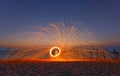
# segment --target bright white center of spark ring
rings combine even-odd
[[[58,57],[60,55],[61,51],[59,47],[52,47],[49,52],[50,56],[53,57]]]

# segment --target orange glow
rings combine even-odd
[[[61,51],[62,50],[58,47],[52,47],[49,52],[50,56],[53,57],[58,57],[60,55]],[[54,50],[54,55],[53,53]]]

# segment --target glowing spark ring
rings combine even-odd
[[[52,47],[49,52],[50,56],[53,57],[58,57],[60,55],[61,51],[62,50],[58,47]],[[55,55],[52,54],[52,51],[55,49],[59,50],[57,51],[59,52]]]

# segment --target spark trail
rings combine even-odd
[[[80,27],[80,25],[78,24],[72,23],[59,22],[57,23],[52,23],[45,26],[38,26],[33,28],[32,31],[28,31],[20,33],[10,37],[7,37],[7,39],[4,39],[2,43],[4,44],[11,45],[9,46],[13,48],[10,50],[9,51],[5,57],[5,59],[9,59],[24,58],[30,58],[37,59],[42,58],[40,59],[46,58],[50,59],[51,58],[49,54],[50,48],[54,47],[55,46],[59,47],[61,50],[61,54],[60,52],[59,58],[65,59],[66,58],[73,58],[71,59],[78,58],[88,58],[89,56],[87,54],[90,50],[90,49],[82,46],[89,46],[91,49],[95,45],[98,45],[99,43],[100,42],[96,41],[92,33],[85,28],[82,27],[80,28],[76,27],[78,26]],[[109,57],[107,52],[105,52],[105,50],[101,48],[96,48],[100,50],[101,50],[106,53],[107,57]],[[77,47],[82,47],[77,50],[77,54],[75,54],[76,50],[74,48]],[[94,50],[92,49],[92,50],[93,52]],[[85,54],[86,52],[86,55],[83,54]],[[94,54],[93,57],[95,56]]]

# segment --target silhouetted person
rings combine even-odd
[[[116,55],[117,53],[117,58],[119,58],[119,52],[117,50]]]
[[[103,58],[106,59],[106,56],[104,52],[103,53]]]
[[[114,48],[113,51],[115,58],[118,58],[119,54],[118,53]]]
[[[99,56],[98,49],[96,49],[96,57],[98,60]]]

